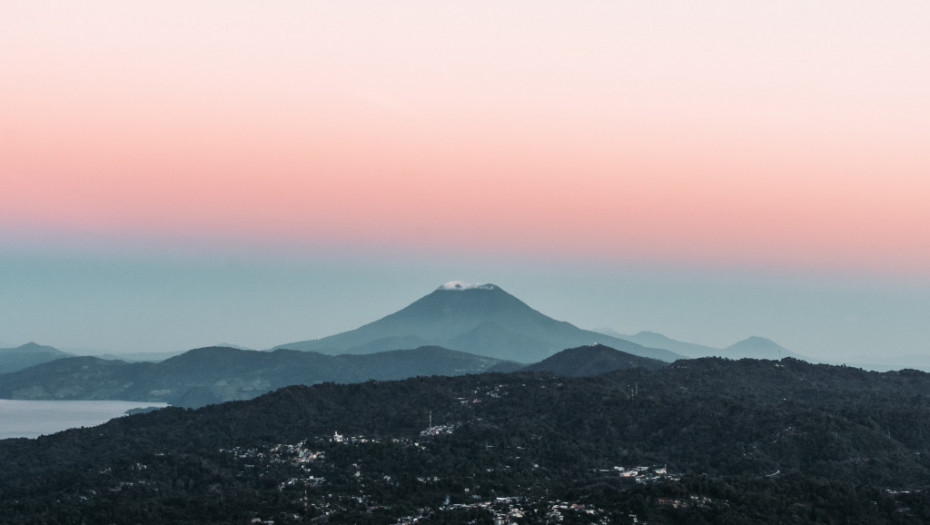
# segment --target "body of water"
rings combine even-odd
[[[0,399],[0,439],[23,437],[32,438],[74,428],[95,426],[124,415],[127,410],[148,407],[166,407],[166,403],[126,401],[95,401],[79,400],[75,401],[39,400],[12,400]]]

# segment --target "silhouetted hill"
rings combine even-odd
[[[522,371],[547,371],[558,375],[575,377],[590,376],[613,371],[637,367],[652,369],[668,366],[667,363],[653,359],[645,358],[625,353],[603,345],[595,345],[574,348],[564,350],[538,363],[525,367]]]
[[[0,349],[0,374],[10,373],[36,365],[67,357],[71,355],[50,346],[45,346],[32,342],[13,348],[6,348]]]
[[[417,378],[400,381],[287,387],[255,399],[190,410],[171,408],[119,419],[91,429],[72,430],[46,437],[0,441],[0,513],[5,523],[244,523],[259,517],[277,522],[392,523],[417,519],[425,523],[493,522],[495,515],[529,522],[674,523],[926,523],[930,509],[930,375],[914,371],[878,373],[788,359],[771,361],[705,358],[652,369],[637,367],[579,379],[529,372]],[[209,357],[209,351],[188,356],[194,360]]]
[[[239,399],[249,399],[278,388],[298,384],[312,384],[328,381],[344,383],[365,381],[370,379],[387,380],[423,375],[455,375],[480,372],[505,363],[499,360],[436,347],[425,347],[363,355],[328,356],[319,353],[288,350],[264,352],[218,347],[209,347],[189,351],[159,363],[129,363],[92,357],[77,357],[62,359],[0,377],[0,398],[27,399],[106,399],[160,401],[183,406],[197,406]]]
[[[490,284],[468,287],[455,283],[449,283],[397,312],[353,330],[315,340],[288,343],[275,347],[333,354],[359,354],[392,349],[409,345],[437,345],[479,355],[526,363],[536,362],[566,348],[601,343],[631,354],[672,362],[682,356],[665,350],[650,348],[602,334],[580,329],[569,323],[555,320],[535,310],[495,285]]]

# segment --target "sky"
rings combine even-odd
[[[586,328],[605,327],[628,334],[650,329],[678,339],[721,347],[755,334],[809,357],[842,361],[930,352],[930,39],[930,3],[923,1],[656,1],[652,2],[330,1],[250,2],[235,0],[133,2],[99,0],[45,2],[2,0],[0,9],[0,344],[34,341],[62,348],[114,353],[175,351],[226,342],[260,349],[349,330],[401,308],[449,280],[495,283],[546,314]]]

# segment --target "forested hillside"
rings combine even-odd
[[[390,523],[415,516],[423,523],[490,523],[495,516],[527,524],[561,519],[565,523],[704,523],[923,523],[930,519],[930,445],[930,375],[912,371],[879,374],[792,360],[768,361],[701,359],[654,370],[636,368],[581,379],[529,373],[420,378],[401,381],[286,388],[256,399],[191,410],[171,408],[43,438],[0,442],[0,511],[14,523],[48,522],[233,523],[259,518],[280,523]]]

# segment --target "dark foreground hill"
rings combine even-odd
[[[159,363],[129,363],[92,357],[77,357],[61,359],[0,377],[0,398],[17,399],[110,399],[166,402],[178,406],[195,407],[232,400],[249,399],[281,387],[298,384],[312,384],[328,381],[342,383],[359,382],[371,379],[392,380],[422,375],[457,375],[482,372],[494,367],[507,369],[508,363],[494,359],[436,347],[425,347],[363,355],[330,356],[317,353],[288,350],[265,352],[219,347],[209,347],[189,351]]]
[[[557,375],[574,377],[591,376],[613,371],[637,367],[652,369],[667,367],[668,363],[653,359],[636,356],[602,345],[594,345],[567,349],[521,370],[531,372],[550,372]]]
[[[567,348],[600,343],[631,354],[669,362],[684,357],[668,350],[648,348],[632,342],[599,333],[581,329],[567,322],[556,320],[541,313],[494,284],[465,287],[457,283],[448,283],[399,311],[353,330],[315,340],[293,342],[276,347],[312,351],[328,354],[363,354],[398,348],[410,348],[423,345],[435,345],[480,355],[529,364],[537,362]]]
[[[401,381],[287,387],[256,399],[189,410],[174,408],[114,420],[102,426],[39,438],[0,441],[0,513],[5,523],[244,523],[257,519],[285,523],[394,523],[419,519],[420,523],[491,523],[495,517],[520,523],[927,523],[930,513],[930,375],[911,371],[880,374],[786,359],[779,362],[700,359],[653,370],[634,368],[582,379],[526,373],[420,378]]]

